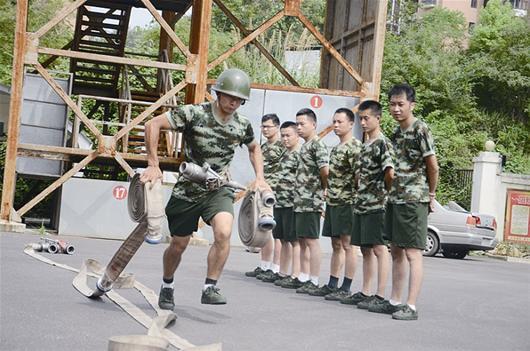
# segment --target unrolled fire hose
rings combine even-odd
[[[274,195],[271,191],[249,191],[244,198],[240,208],[238,224],[239,237],[243,244],[249,247],[264,247],[270,239],[271,241],[272,231],[276,225],[273,215],[273,207],[276,201]]]
[[[161,183],[158,179],[154,184],[149,183],[144,185],[140,180],[140,174],[135,174],[132,179],[129,187],[128,200],[128,206],[129,214],[132,220],[139,223],[118,249],[104,270],[100,268],[101,266],[96,260],[89,260],[85,261],[78,275],[74,278],[73,285],[76,289],[84,295],[90,298],[98,298],[113,288],[130,284],[134,279],[129,275],[120,276],[123,271],[143,242],[144,240],[151,243],[155,243],[161,239],[160,228],[162,219],[164,215],[163,202],[161,192]],[[87,273],[102,274],[96,283],[96,287],[94,290],[89,287],[87,281]]]

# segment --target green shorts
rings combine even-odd
[[[429,203],[416,203],[394,204],[389,203],[387,206],[385,222],[385,232],[393,245],[403,248],[413,248],[424,249],[426,245],[428,209]]]
[[[351,235],[353,214],[351,205],[334,206],[326,205],[325,217],[322,232],[322,236],[330,237],[334,237],[338,238],[342,235]]]
[[[303,238],[318,239],[320,231],[320,222],[321,212],[295,212],[295,233],[297,238]]]
[[[371,247],[375,245],[385,245],[384,229],[385,217],[385,213],[382,209],[381,211],[364,214],[354,214],[353,217],[352,233],[351,244],[356,246],[367,247]]]
[[[210,224],[211,219],[217,214],[221,212],[227,212],[234,215],[233,203],[234,197],[233,192],[229,189],[223,187],[208,194],[196,202],[190,202],[171,196],[165,210],[168,221],[169,229],[172,236],[187,236],[198,230],[198,221],[201,216],[205,223]]]
[[[289,242],[293,242],[297,240],[297,238],[294,229],[294,212],[292,206],[287,208],[274,208],[273,214],[276,222],[276,226],[273,230],[273,235],[274,239],[279,239],[284,240]]]

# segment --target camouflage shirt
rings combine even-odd
[[[271,143],[265,142],[261,147],[263,156],[264,170],[264,175],[265,179],[269,185],[274,191],[277,184],[278,178],[278,174],[280,167],[280,160],[285,151],[284,147],[280,140],[275,141],[277,142]]]
[[[278,180],[275,190],[276,202],[275,208],[284,208],[293,207],[293,199],[296,186],[296,175],[299,159],[299,149],[291,151],[285,151],[279,161],[280,165],[277,178]]]
[[[384,210],[386,204],[387,196],[384,180],[385,170],[389,167],[394,167],[393,163],[394,153],[391,143],[381,133],[377,138],[369,141],[363,144],[361,154],[356,164],[355,168],[356,174],[359,180],[357,195],[354,207],[354,212],[358,214],[365,214]]]
[[[167,113],[167,118],[173,129],[183,132],[185,161],[194,163],[201,166],[206,162],[210,165],[212,169],[220,174],[225,175],[233,158],[235,148],[244,144],[248,145],[255,139],[252,127],[248,119],[240,115],[236,112],[228,122],[223,123],[214,115],[211,102],[202,104],[181,106]],[[189,202],[194,202],[209,193],[205,186],[190,182],[180,175],[171,195]]]
[[[354,184],[354,166],[361,150],[362,143],[353,137],[352,139],[343,144],[339,144],[332,148],[330,155],[329,173],[328,182],[328,191],[326,201],[328,205],[336,206],[347,205],[352,205],[355,193],[353,186]]]
[[[295,194],[294,199],[294,212],[323,212],[324,204],[323,190],[320,175],[320,168],[328,165],[329,160],[328,151],[324,143],[319,138],[315,138],[305,143],[301,146],[298,168],[297,167]]]
[[[417,119],[408,129],[404,131],[398,126],[392,136],[391,139],[396,154],[395,171],[395,177],[390,198],[390,203],[399,204],[411,202],[429,202],[429,190],[425,163],[424,158],[435,154],[434,140],[431,131],[425,123]]]

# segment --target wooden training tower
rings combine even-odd
[[[209,72],[246,45],[253,44],[272,63],[291,85],[283,86],[254,83],[253,88],[378,99],[386,21],[387,0],[328,0],[325,33],[321,33],[301,11],[302,0],[270,0],[283,3],[281,10],[254,29],[247,28],[220,0],[78,0],[69,2],[55,17],[35,32],[27,32],[28,12],[28,0],[18,0],[8,134],[0,219],[5,222],[16,221],[71,177],[92,163],[103,164],[117,164],[130,175],[134,174],[133,167],[146,167],[147,161],[143,139],[143,124],[151,117],[181,103],[197,103],[213,99],[207,90]],[[38,72],[74,114],[71,146],[63,147],[19,143],[20,119],[24,74],[27,68]],[[302,87],[259,41],[258,37],[286,17],[296,18],[322,45],[321,75],[320,88]],[[13,208],[17,156],[36,157],[64,161],[72,167],[35,197],[18,209]],[[126,53],[125,46],[132,7],[146,8],[161,27],[158,58]],[[209,37],[213,5],[217,6],[239,30],[242,37],[235,45],[213,60],[208,61]],[[67,17],[75,13],[76,17],[73,39],[61,48],[42,47],[38,40]],[[176,170],[181,159],[179,143],[182,138],[167,130],[159,148],[160,167],[164,170]],[[47,68],[57,57],[68,58],[73,79],[72,98],[59,85]],[[189,47],[175,34],[174,25],[192,7]],[[81,125],[97,141],[93,150],[78,149],[76,142]],[[119,123],[109,123],[111,103],[119,104]],[[150,86],[141,69],[156,70],[156,86]],[[174,47],[185,57],[185,63],[171,63]],[[94,101],[90,112],[85,114],[81,106],[87,100]],[[171,72],[182,72],[183,79],[179,82],[172,82]],[[92,117],[99,108],[103,111],[103,121],[97,121]],[[175,96],[182,91],[186,93],[182,101],[178,101]],[[138,81],[136,90],[130,87],[132,78]],[[319,133],[324,135],[332,129],[328,128]]]

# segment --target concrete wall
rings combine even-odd
[[[474,166],[471,208],[471,212],[475,212],[487,214],[495,216],[498,225],[496,236],[498,240],[502,241],[504,236],[507,196],[507,189],[530,191],[530,175],[521,175],[517,174],[503,173],[501,169],[501,157],[499,153],[493,152],[481,152],[478,157],[473,159]]]

